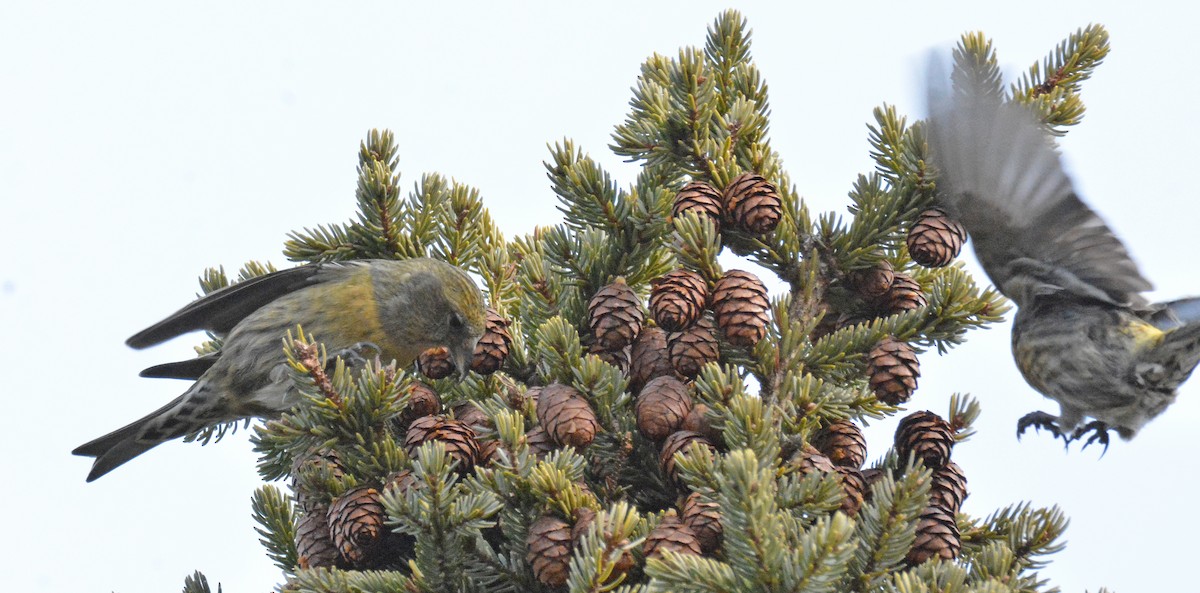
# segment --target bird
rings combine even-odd
[[[351,359],[366,351],[377,353],[381,360],[408,366],[427,348],[446,347],[460,378],[468,372],[476,344],[484,332],[486,312],[483,295],[469,275],[448,263],[426,257],[401,260],[362,260],[314,263],[260,275],[212,292],[127,339],[127,345],[139,350],[200,329],[222,337],[221,350],[188,360],[151,366],[139,374],[144,377],[188,379],[195,382],[174,400],[138,420],[76,448],[72,454],[95,458],[87,479],[89,483],[161,443],[210,427],[251,417],[274,418],[291,408],[301,400],[290,379],[281,340],[298,325],[325,345],[328,352],[344,353]]]
[[[1048,430],[1068,445],[1090,433],[1082,448],[1097,442],[1108,448],[1110,430],[1126,441],[1176,401],[1177,389],[1200,363],[1200,297],[1153,303],[1141,293],[1152,289],[1120,239],[1080,197],[1049,134],[1031,109],[994,93],[950,88],[945,77],[929,76],[926,139],[930,160],[937,171],[936,204],[965,227],[980,265],[995,287],[1016,305],[1010,342],[1016,364],[1027,384],[1061,406],[1058,415],[1034,411],[1018,420],[1017,439],[1030,427]]]

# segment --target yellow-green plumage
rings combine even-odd
[[[204,329],[223,336],[222,351],[201,358],[151,367],[142,376],[196,379],[194,384],[174,401],[127,426],[77,448],[73,453],[97,458],[87,479],[91,481],[157,444],[212,426],[250,416],[271,417],[290,409],[298,400],[283,368],[285,360],[280,339],[299,324],[334,353],[367,344],[379,350],[381,359],[407,366],[425,349],[444,345],[461,373],[465,373],[484,327],[485,309],[482,293],[464,272],[443,262],[425,258],[405,260],[370,260],[306,265],[261,276],[209,294],[127,340],[129,345],[140,349],[192,331]]]

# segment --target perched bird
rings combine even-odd
[[[330,353],[342,351],[352,355],[366,348],[378,352],[382,360],[408,365],[426,348],[445,346],[461,377],[469,370],[476,343],[484,332],[485,308],[481,291],[462,270],[441,261],[419,258],[398,261],[372,260],[309,264],[256,277],[210,293],[128,339],[126,345],[141,349],[202,328],[223,336],[222,350],[199,358],[147,368],[140,376],[191,379],[196,381],[179,397],[141,419],[75,449],[74,454],[96,458],[88,478],[90,482],[158,444],[211,426],[250,417],[273,417],[289,409],[300,400],[289,379],[281,339],[298,324],[324,344]]]
[[[1153,304],[1139,293],[1152,289],[1119,239],[1077,195],[1052,142],[1032,112],[1022,106],[985,94],[950,90],[944,82],[931,79],[927,139],[932,161],[940,173],[937,183],[939,205],[967,228],[978,260],[996,288],[1017,305],[1010,342],[1017,365],[1029,385],[1061,405],[1058,417],[1042,412],[1029,413],[1018,422],[1018,437],[1030,426],[1046,428],[1069,443],[1094,430],[1083,446],[1097,441],[1107,447],[1110,428],[1127,441],[1175,401],[1177,388],[1200,362],[1200,297]]]

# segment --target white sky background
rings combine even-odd
[[[241,2],[193,3],[10,2],[0,5],[0,249],[0,358],[9,362],[4,379],[3,483],[5,584],[10,591],[180,591],[184,576],[199,568],[230,592],[267,590],[282,581],[254,534],[249,499],[259,481],[245,432],[208,447],[167,443],[92,484],[83,483],[91,460],[70,456],[71,448],[140,417],[184,390],[185,382],[137,378],[141,368],[190,356],[199,334],[139,353],[124,347],[124,338],[193,299],[202,268],[257,259],[288,265],[279,254],[287,231],[352,217],[357,143],[372,126],[396,131],[406,188],[426,172],[439,172],[477,187],[509,237],[561,219],[543,169],[547,143],[570,136],[626,184],[637,171],[607,152],[611,129],[623,119],[640,64],[650,55],[704,43],[706,27],[730,2],[620,2],[562,5]],[[1087,117],[1062,143],[1080,191],[1128,243],[1162,299],[1200,292],[1195,272],[1194,138],[1196,134],[1195,8],[1184,3],[1034,3],[840,4],[836,7],[741,3],[754,33],[753,54],[770,87],[773,143],[812,210],[844,212],[854,175],[872,169],[865,125],[874,107],[888,101],[914,117],[921,116],[920,73],[929,48],[949,49],[963,31],[981,29],[993,38],[1010,78],[1041,58],[1072,31],[1094,21],[1109,27],[1114,51],[1084,88]],[[921,386],[910,407],[945,413],[950,392],[970,392],[984,404],[978,435],[953,453],[971,481],[965,511],[980,517],[1016,501],[1062,505],[1071,519],[1067,547],[1042,574],[1066,590],[1179,591],[1190,583],[1197,545],[1195,428],[1200,422],[1200,383],[1185,386],[1178,402],[1131,443],[1115,442],[1102,460],[1097,449],[1066,452],[1046,434],[1014,438],[1015,420],[1032,409],[1058,410],[1022,382],[1010,358],[1007,326],[976,333],[947,356],[923,355]],[[872,427],[871,458],[886,450],[894,420]]]

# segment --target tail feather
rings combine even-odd
[[[87,477],[87,482],[91,482],[130,460],[161,443],[182,435],[176,434],[169,434],[153,429],[152,425],[161,421],[183,403],[186,393],[176,398],[161,408],[130,424],[82,445],[73,450],[71,454],[96,458]]]
[[[1176,321],[1184,324],[1200,322],[1200,297],[1191,297],[1165,303],[1166,310],[1170,312]]]
[[[1186,380],[1200,362],[1200,322],[1192,322],[1168,331],[1165,335],[1163,342],[1149,354],[1150,362],[1158,364],[1165,370],[1163,385],[1173,389]]]

